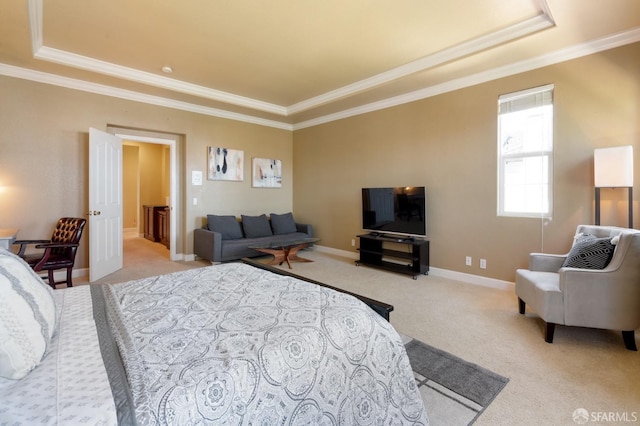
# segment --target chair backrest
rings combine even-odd
[[[83,229],[86,223],[86,219],[82,218],[74,218],[67,217],[59,219],[56,225],[50,242],[57,243],[79,243],[81,238]],[[54,249],[51,251],[58,255],[73,259],[77,250],[77,246],[72,248],[66,248]]]

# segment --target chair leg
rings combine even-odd
[[[56,284],[54,276],[54,271],[50,269],[49,271],[48,269],[48,282],[50,286],[54,289],[56,288]]]
[[[635,340],[634,330],[630,330],[632,331],[622,331],[623,340],[625,345],[626,349],[634,351],[637,351]]]
[[[545,322],[545,340],[548,344],[553,342],[554,333],[555,329],[555,323],[551,323],[547,322],[546,324]]]
[[[519,313],[524,315],[525,313],[525,309],[526,305],[524,301],[520,298],[518,298],[519,309]]]
[[[68,267],[67,269],[66,280],[67,287],[71,287],[73,286],[72,279],[72,267]]]

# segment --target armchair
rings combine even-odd
[[[55,289],[56,284],[66,283],[68,287],[72,287],[72,271],[78,246],[86,220],[82,218],[61,218],[58,222],[54,230],[50,240],[18,240],[13,243],[20,246],[17,255],[24,259],[32,268],[36,272],[47,271],[48,284]],[[54,278],[54,270],[66,269],[66,280],[56,282]],[[26,249],[28,245],[35,245],[35,249],[43,249],[44,251],[33,253],[26,253]]]
[[[520,269],[516,271],[515,289],[519,304],[519,312],[524,315],[526,303],[545,321],[545,342],[552,343],[556,324],[616,330],[621,330],[626,349],[637,350],[634,332],[640,325],[640,231],[631,229],[606,226],[578,225],[576,232],[576,237],[587,234],[600,238],[620,236],[615,244],[612,257],[603,269],[588,269],[584,267],[568,267],[563,265],[568,255],[555,255],[536,253],[530,254],[529,269]]]

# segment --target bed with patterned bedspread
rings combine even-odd
[[[364,425],[429,424],[401,339],[389,323],[355,297],[287,276],[282,276],[238,262],[208,267],[116,284],[81,286],[50,293],[56,307],[55,331],[46,345],[43,356],[22,379],[0,378],[0,424],[175,424]],[[15,277],[0,280],[0,290],[12,289],[24,297]],[[31,311],[42,309],[31,299]],[[13,274],[0,268],[5,277]]]

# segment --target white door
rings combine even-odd
[[[122,140],[118,137],[90,127],[89,138],[89,229],[90,249],[89,253],[90,281],[92,282],[122,268],[123,264],[122,205]]]

